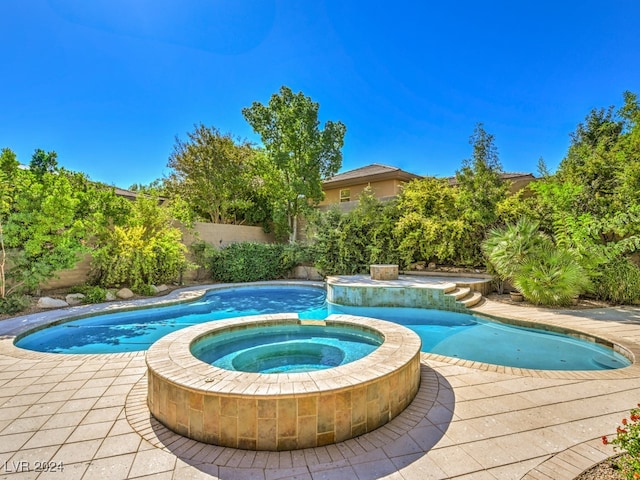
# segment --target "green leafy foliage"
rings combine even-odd
[[[82,302],[86,304],[93,304],[105,302],[107,296],[108,290],[104,288],[99,286],[85,285],[79,285],[81,286],[76,286],[70,289],[70,293],[80,293],[84,295]]]
[[[358,204],[354,210],[346,213],[342,212],[336,207],[318,214],[312,219],[313,243],[311,248],[316,268],[325,275],[363,273],[369,271],[369,264],[382,263],[400,263],[397,241],[393,233],[398,216],[398,211],[394,202],[382,202],[374,197],[372,189],[366,188],[360,196]]]
[[[160,205],[157,198],[141,196],[131,204],[131,211],[122,225],[111,225],[104,228],[98,235],[97,246],[93,252],[92,271],[96,283],[101,286],[128,285],[137,293],[146,294],[150,285],[179,280],[183,271],[190,266],[186,259],[186,248],[182,242],[182,232],[172,225],[172,218],[168,209]]]
[[[215,250],[210,259],[212,276],[215,280],[223,282],[249,282],[284,278],[295,265],[295,257],[289,250],[287,246],[280,244],[264,244],[252,242],[232,243],[219,250]]]
[[[584,269],[575,261],[575,257],[567,250],[556,248],[551,243],[531,252],[520,266],[514,273],[514,284],[527,300],[535,304],[547,306],[567,306],[571,304],[573,299],[588,289],[590,284]]]
[[[571,304],[573,298],[585,292],[590,286],[589,277],[585,269],[578,260],[576,251],[558,243],[540,230],[538,222],[524,217],[515,224],[492,230],[483,244],[482,248],[500,283],[509,280],[531,303],[548,306],[562,306]]]
[[[29,306],[31,301],[29,296],[20,294],[14,294],[4,298],[0,298],[0,314],[9,314],[9,315],[21,312],[22,311]]]
[[[501,280],[508,280],[513,281],[514,277],[528,259],[539,249],[544,248],[548,249],[552,244],[550,238],[539,230],[539,223],[523,216],[517,223],[508,225],[504,227],[491,230],[482,245],[482,249],[489,262]]]
[[[626,257],[616,257],[601,265],[599,275],[594,277],[593,282],[593,292],[597,298],[616,304],[631,304],[640,302],[640,268]]]
[[[260,181],[256,173],[256,153],[246,141],[242,142],[234,140],[230,134],[223,134],[218,129],[200,124],[195,126],[194,131],[188,134],[189,139],[185,142],[177,138],[175,146],[168,163],[171,173],[163,182],[168,196],[181,199],[185,205],[190,206],[196,218],[215,223],[244,223],[250,216],[252,221],[265,220],[268,213],[257,197],[258,188]],[[258,218],[258,210],[262,214],[262,218]]]
[[[620,470],[627,480],[634,480],[640,477],[640,404],[635,408],[631,409],[629,418],[623,418],[620,425],[617,426],[615,437],[610,441],[607,436],[602,436],[602,443],[605,445],[613,444],[615,452],[622,454],[617,458],[616,462]]]
[[[80,207],[88,193],[75,187],[86,180],[84,176],[60,169],[53,172],[44,169],[37,175],[32,171],[10,167],[16,164],[6,149],[3,154],[3,164],[9,167],[0,173],[0,297],[5,298],[11,295],[36,291],[43,282],[55,276],[58,271],[72,267],[77,262],[79,254],[84,250],[90,219]],[[55,152],[50,152],[47,156],[55,158]]]
[[[318,113],[319,105],[300,92],[294,94],[290,88],[283,85],[278,93],[272,96],[267,106],[255,101],[250,107],[242,109],[242,114],[254,130],[260,136],[266,152],[259,160],[258,167],[276,227],[276,234],[287,233],[291,244],[296,241],[297,216],[307,212],[323,198],[322,180],[336,174],[342,163],[342,149],[346,127],[340,122],[327,121],[321,131],[319,127]]]

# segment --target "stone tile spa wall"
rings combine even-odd
[[[241,449],[279,451],[321,446],[349,439],[380,427],[402,412],[411,402],[418,391],[420,380],[420,339],[414,332],[402,326],[380,320],[344,315],[331,315],[326,321],[326,325],[346,325],[376,331],[384,337],[382,345],[362,359],[330,369],[298,373],[261,374],[224,370],[202,362],[191,354],[190,345],[200,338],[233,328],[304,322],[294,314],[278,314],[222,320],[187,328],[164,337],[147,351],[148,379],[148,405],[153,416],[166,426],[177,433],[202,442]]]
[[[359,280],[354,276],[355,280],[348,277],[327,277],[327,300],[333,304],[351,306],[386,307],[404,307],[436,309],[467,312],[466,308],[457,302],[455,296],[446,294],[456,289],[456,284],[451,282],[445,282],[429,284],[414,283],[409,280],[376,282],[365,279]]]

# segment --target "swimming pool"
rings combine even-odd
[[[64,322],[20,336],[15,343],[18,347],[42,352],[65,353],[109,353],[146,350],[152,343],[169,333],[185,327],[214,320],[250,315],[274,313],[297,313],[301,319],[323,319],[334,313],[343,313],[392,321],[406,326],[416,332],[422,339],[422,351],[481,362],[523,368],[550,370],[594,370],[620,368],[631,364],[627,358],[599,344],[556,333],[504,324],[469,314],[426,309],[374,307],[348,307],[326,303],[326,292],[319,287],[279,286],[247,286],[210,290],[199,300],[183,304],[110,313]]]

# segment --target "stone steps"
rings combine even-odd
[[[468,287],[458,287],[455,289],[447,292],[448,295],[451,295],[455,298],[456,302],[462,305],[466,308],[471,308],[478,305],[484,299],[483,295],[479,292],[473,291]]]

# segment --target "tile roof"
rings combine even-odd
[[[324,181],[323,184],[328,184],[353,180],[360,178],[382,175],[392,175],[395,173],[401,177],[416,178],[421,176],[403,170],[397,167],[374,163],[338,174]]]

